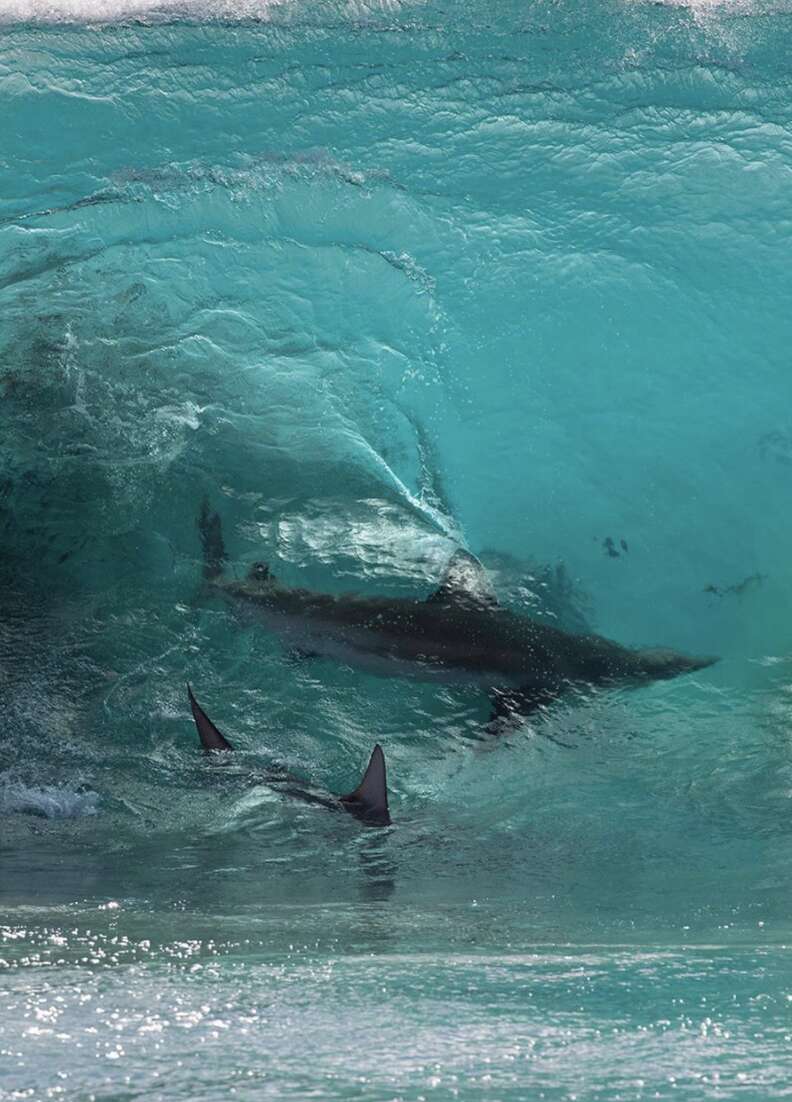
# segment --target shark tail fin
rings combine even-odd
[[[203,497],[197,521],[203,554],[203,575],[206,580],[210,581],[222,575],[227,557],[223,539],[221,518],[217,512],[211,512],[208,497]]]
[[[359,819],[372,825],[385,826],[390,825],[391,821],[389,813],[385,758],[381,747],[377,743],[372,752],[366,770],[358,787],[348,795],[341,797],[340,801],[344,808]]]
[[[233,747],[211,721],[195,699],[191,687],[188,682],[187,689],[192,713],[203,749],[207,751],[231,751]]]

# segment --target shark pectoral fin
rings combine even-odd
[[[489,608],[498,608],[497,597],[484,567],[473,555],[459,548],[454,553],[449,561],[444,575],[436,591],[427,598],[427,603],[464,603]]]
[[[233,747],[211,721],[197,702],[192,692],[191,687],[188,683],[187,688],[192,713],[203,749],[207,751],[231,751]]]
[[[552,691],[544,687],[540,688],[532,685],[515,689],[494,689],[491,693],[492,710],[491,721],[516,718],[529,715],[554,699],[555,695]]]
[[[203,575],[205,579],[212,580],[220,576],[223,572],[227,557],[222,534],[222,524],[219,514],[210,512],[209,499],[205,497],[202,501],[197,523],[199,530],[204,562]]]
[[[492,711],[486,729],[489,734],[502,735],[514,730],[522,719],[553,702],[558,697],[558,692],[549,687],[529,685],[516,689],[496,689],[491,692]],[[571,749],[575,747],[558,739],[545,731],[541,731],[542,735],[558,745]]]
[[[389,813],[385,757],[378,743],[374,748],[367,767],[360,784],[351,794],[340,797],[339,801],[346,811],[363,821],[372,825],[385,826],[390,825],[391,821]]]

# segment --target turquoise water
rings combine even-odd
[[[145,0],[9,0],[0,6],[0,1099],[358,1098],[363,1099],[761,1099],[788,1096],[792,1068],[792,644],[791,408],[792,10],[787,3],[328,3],[152,5]],[[221,513],[234,571],[264,558],[284,581],[325,591],[429,595],[459,546],[487,562],[504,604],[577,631],[585,625],[627,645],[659,644],[722,656],[718,666],[672,682],[571,696],[502,739],[481,739],[490,704],[481,690],[376,677],[333,661],[295,658],[266,630],[203,592],[196,515],[204,494]],[[375,740],[387,753],[393,826],[384,832],[285,798],[262,779],[274,759],[333,793],[353,788]],[[185,680],[240,751],[232,769],[214,770],[198,756]]]

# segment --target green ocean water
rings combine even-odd
[[[606,1100],[783,1098],[792,1093],[792,744],[792,518],[792,268],[792,11],[787,3],[232,3],[6,0],[0,17],[0,1100],[277,1098]],[[482,689],[379,677],[330,659],[303,658],[203,588],[196,517],[204,495],[221,514],[233,573],[264,559],[287,584],[334,592],[429,596],[458,547],[482,558],[504,605],[568,629],[721,657],[716,667],[671,682],[570,695],[502,738],[482,738],[491,707]],[[387,754],[393,825],[383,831],[287,798],[266,776],[276,760],[330,793],[354,788],[375,741]],[[186,680],[239,751],[223,771],[201,760],[186,698]]]

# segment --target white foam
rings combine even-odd
[[[76,818],[98,814],[99,794],[93,791],[77,791],[65,787],[53,786],[29,787],[19,783],[10,782],[0,787],[0,814],[24,813],[50,819],[65,818]]]
[[[58,23],[63,22],[98,23],[119,22],[131,19],[158,21],[174,19],[268,19],[272,10],[282,5],[280,0],[0,0],[0,22]]]
[[[0,0],[0,22],[105,24],[135,19],[151,22],[175,20],[269,20],[276,10],[296,6],[293,0]],[[792,5],[789,0],[651,0],[668,7],[689,9],[696,19],[735,14],[761,14],[788,13]],[[339,0],[334,6],[336,14],[346,14],[350,19],[401,11],[405,0]],[[648,0],[624,0],[629,5],[646,6]]]
[[[0,0],[0,23],[71,23],[102,24],[136,20],[155,22],[178,20],[245,20],[268,21],[277,10],[299,7],[294,0]],[[330,6],[334,14],[356,19],[378,14],[388,14],[398,12],[403,8],[405,0],[334,0]]]
[[[738,15],[767,15],[788,13],[791,7],[790,0],[652,0],[652,3],[671,8],[681,8],[689,10],[695,18],[720,17]],[[644,6],[647,0],[627,0],[628,3]]]

